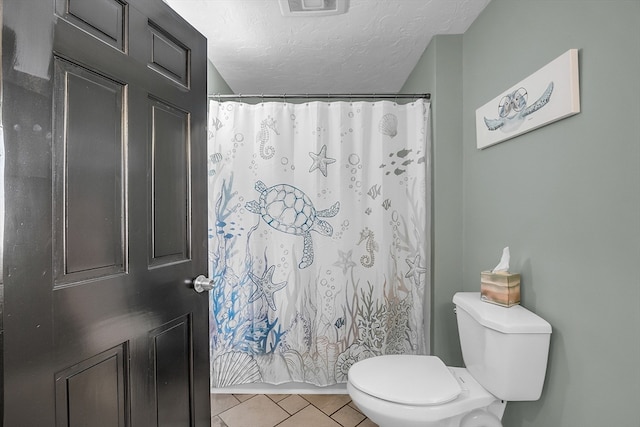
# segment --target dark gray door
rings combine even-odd
[[[3,2],[3,109],[5,177],[5,202],[3,274],[4,296],[3,314],[4,426],[12,427],[210,426],[207,297],[193,291],[190,280],[206,271],[206,40],[159,0],[14,0]]]

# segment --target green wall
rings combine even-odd
[[[493,0],[462,37],[462,50],[455,45],[444,52],[443,36],[435,37],[403,89],[432,85],[434,116],[434,295],[479,290],[479,272],[497,264],[503,246],[511,246],[512,270],[522,274],[522,304],[550,322],[553,328],[548,371],[542,398],[536,402],[509,402],[503,422],[506,427],[534,426],[539,427],[638,427],[640,423],[640,279],[637,266],[640,259],[640,1]],[[474,110],[571,48],[579,48],[581,113],[481,151],[476,149]],[[452,331],[452,319],[446,316],[434,297],[434,353],[452,357],[459,346],[445,339],[438,330]],[[449,194],[460,199],[448,202],[450,207],[460,206],[461,218],[438,218],[438,194]],[[461,118],[456,129],[439,109],[441,103],[450,104],[462,90]],[[460,72],[451,56],[460,55],[462,78],[453,89],[449,78],[441,76],[440,58],[453,63],[453,74]],[[451,256],[461,255],[449,260],[437,258],[444,241]],[[438,274],[453,274],[454,264],[461,270],[460,283]],[[445,168],[452,168],[451,174],[438,174],[437,167],[443,158]]]
[[[433,235],[432,248],[432,313],[430,329],[432,354],[437,355],[449,365],[462,365],[452,301],[453,294],[462,287],[462,163],[462,129],[460,125],[462,118],[462,35],[447,35],[435,37],[401,90],[404,93],[431,93],[433,101],[431,105],[432,121],[432,144],[433,156],[432,167],[433,191],[432,224]]]
[[[232,94],[233,92],[226,82],[222,77],[216,68],[210,60],[208,60],[207,71],[207,95],[224,94]]]

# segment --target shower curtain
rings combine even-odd
[[[213,388],[257,382],[271,383],[302,382],[322,386],[346,382],[349,366],[362,359],[383,354],[426,353],[424,306],[429,294],[430,261],[429,150],[429,104],[421,99],[403,106],[390,101],[368,102],[310,102],[302,104],[271,102],[254,105],[237,102],[210,102],[208,147],[209,247],[210,275],[216,285],[210,293],[211,375]]]

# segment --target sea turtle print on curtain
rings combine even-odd
[[[339,202],[335,203],[331,208],[317,212],[309,197],[299,189],[287,184],[280,184],[267,188],[262,181],[256,181],[255,189],[261,193],[258,201],[250,201],[245,206],[248,210],[261,216],[267,224],[277,230],[291,234],[299,235],[304,237],[304,245],[302,258],[298,266],[302,269],[310,266],[314,258],[311,231],[316,231],[322,235],[329,236],[333,235],[333,229],[330,224],[319,218],[335,216],[339,210]]]
[[[235,102],[211,102],[208,150],[209,192],[209,248],[210,274],[216,284],[210,293],[212,388],[255,382],[273,383],[304,382],[321,386],[345,382],[349,367],[358,360],[381,354],[422,353],[426,352],[424,302],[429,292],[429,222],[428,186],[429,149],[428,104],[421,100],[400,106],[392,102],[268,103],[253,105]]]

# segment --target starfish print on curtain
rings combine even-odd
[[[327,165],[335,163],[337,159],[328,158],[326,153],[327,149],[326,145],[323,145],[321,149],[318,153],[309,152],[309,156],[313,159],[313,163],[308,171],[311,172],[317,169],[326,177],[327,175]]]

